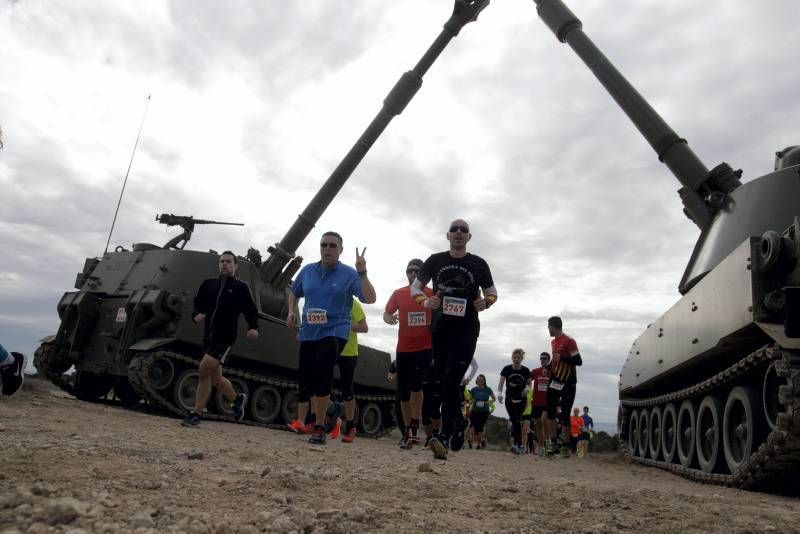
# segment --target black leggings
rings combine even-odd
[[[340,355],[336,363],[339,367],[342,396],[342,400],[347,401],[352,400],[354,397],[353,387],[355,371],[358,363],[358,356],[342,356]]]
[[[442,413],[442,434],[449,437],[457,423],[461,426],[464,420],[461,410],[463,390],[461,383],[475,352],[477,341],[477,336],[466,333],[462,330],[448,328],[432,333],[432,340],[435,374],[441,381]]]
[[[512,423],[512,431],[513,441],[515,445],[520,446],[522,445],[521,436],[521,417],[526,405],[526,400],[520,400],[516,401],[507,398],[505,402],[510,422]]]
[[[477,411],[473,409],[470,415],[470,421],[475,433],[480,433],[484,432],[485,426],[489,416],[491,412],[483,412]]]
[[[435,370],[432,366],[428,368],[422,384],[423,397],[422,410],[422,421],[423,425],[430,425],[434,419],[441,419],[441,381],[435,375]]]
[[[323,397],[330,394],[333,374],[333,367],[347,340],[335,337],[326,337],[319,340],[301,342],[299,352],[299,402],[308,402],[311,395]]]
[[[422,388],[423,378],[431,364],[432,353],[430,349],[427,349],[415,352],[397,352],[397,356],[396,361],[398,386],[402,401],[409,401],[412,392],[419,392]]]

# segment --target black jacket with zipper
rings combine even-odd
[[[205,314],[204,327],[204,343],[210,343],[232,345],[236,339],[239,313],[243,314],[250,329],[258,330],[258,316],[256,306],[248,284],[234,277],[218,276],[219,277],[206,279],[201,285],[194,300],[194,306],[193,319],[200,313]]]

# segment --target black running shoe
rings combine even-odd
[[[245,408],[247,399],[247,395],[244,393],[239,393],[234,401],[231,406],[233,411],[233,415],[236,421],[240,421],[244,418],[245,412]]]
[[[181,426],[190,427],[196,427],[201,423],[202,419],[198,414],[193,411],[181,422]]]
[[[462,449],[464,444],[465,438],[466,421],[463,417],[458,421],[456,421],[453,435],[451,436],[449,444],[452,451],[458,451]]]
[[[10,365],[5,367],[0,370],[0,374],[2,377],[2,393],[7,396],[13,395],[20,389],[24,381],[24,370],[26,366],[26,358],[23,354],[15,352],[9,353],[14,357],[14,362]]]
[[[445,437],[440,435],[441,436],[433,436],[429,441],[428,447],[433,451],[435,459],[446,460],[448,453],[447,445],[446,444],[447,440]]]

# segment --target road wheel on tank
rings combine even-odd
[[[229,400],[223,395],[221,391],[217,390],[214,398],[216,411],[220,414],[227,417],[233,417],[234,411],[231,405],[233,401]],[[249,399],[249,387],[244,379],[237,377],[229,377],[228,379],[231,383],[237,395],[243,392]],[[247,406],[245,406],[246,411]]]
[[[382,422],[383,418],[380,407],[377,403],[369,402],[359,407],[360,416],[359,419],[359,431],[364,435],[370,437],[376,436],[380,431],[382,427]]]
[[[297,419],[299,396],[299,391],[296,389],[289,389],[284,393],[281,408],[281,413],[285,424],[288,424]]]
[[[666,462],[671,463],[675,461],[677,450],[677,439],[678,435],[677,428],[677,411],[674,403],[670,403],[665,406],[662,416],[662,420],[660,433],[661,441],[661,450],[663,458]]]
[[[688,399],[683,401],[678,410],[677,415],[676,423],[677,453],[680,464],[685,467],[690,467],[694,462],[696,455],[695,433],[696,423],[696,417],[694,403]]]
[[[198,371],[195,369],[188,369],[179,375],[178,379],[174,382],[173,391],[173,399],[176,406],[184,412],[189,412],[194,410],[196,393],[198,382]]]
[[[658,406],[656,406],[651,409],[648,427],[649,433],[648,439],[650,459],[658,460],[661,453],[661,446],[662,442],[661,438],[662,418],[662,409]]]
[[[175,376],[175,368],[173,362],[168,358],[162,356],[154,359],[149,366],[147,373],[147,378],[149,385],[158,391],[166,389],[172,382]]]
[[[787,385],[787,379],[778,376],[775,366],[775,361],[768,367],[763,379],[761,400],[762,409],[766,422],[771,430],[777,430],[778,426],[777,421],[779,413],[784,409],[779,399],[779,391],[781,386]]]
[[[628,449],[633,456],[638,456],[639,438],[639,416],[640,414],[638,410],[633,410],[630,416],[628,426]]]
[[[250,412],[253,419],[257,422],[264,424],[272,423],[277,417],[281,410],[281,396],[279,390],[273,385],[265,384],[254,390],[251,396],[250,405]]]
[[[638,453],[639,457],[644,458],[648,457],[649,451],[649,442],[650,432],[649,423],[650,411],[647,409],[642,409],[639,418],[639,426]]]
[[[725,460],[731,473],[735,473],[742,464],[747,461],[752,452],[754,440],[758,429],[755,418],[756,410],[755,392],[750,388],[737,386],[729,393],[723,412],[723,425],[722,437]]]
[[[114,394],[124,407],[131,407],[139,403],[141,397],[138,392],[135,391],[126,377],[117,377],[114,387]]]
[[[104,374],[97,374],[86,371],[77,371],[75,381],[75,389],[76,395],[79,399],[87,401],[95,401],[107,395],[113,386],[114,381],[112,376]]]
[[[696,443],[697,459],[701,470],[706,473],[719,472],[724,455],[722,448],[722,424],[723,406],[720,400],[714,396],[708,395],[701,402],[698,408],[696,419],[696,430],[695,435]]]

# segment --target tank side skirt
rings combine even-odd
[[[177,353],[168,351],[144,352],[137,356],[133,357],[129,365],[129,381],[134,388],[144,399],[157,405],[179,416],[186,416],[185,412],[163,395],[151,387],[147,379],[150,367],[157,358],[168,358],[186,364],[191,367],[196,367],[200,364],[196,359]],[[227,378],[234,377],[261,384],[267,384],[286,389],[297,389],[298,385],[295,381],[286,379],[270,377],[243,370],[225,367],[224,374]],[[396,395],[384,395],[356,394],[355,398],[359,401],[376,401],[382,404],[388,402],[393,403]],[[257,426],[274,429],[289,430],[286,424],[260,423],[246,419],[238,423],[253,426]],[[219,414],[205,413],[202,419],[231,422],[236,422],[233,417]],[[377,438],[387,434],[394,428],[393,422],[389,419],[382,430],[373,437]],[[341,393],[335,390],[334,393]]]
[[[774,489],[781,490],[788,476],[795,475],[800,462],[800,354],[774,346],[766,346],[748,355],[726,369],[704,381],[678,391],[646,399],[621,399],[622,425],[620,436],[620,445],[626,456],[640,463],[669,470],[686,478],[704,483],[737,487],[745,489]],[[667,403],[679,403],[685,399],[695,398],[721,388],[735,385],[738,379],[758,368],[764,368],[774,361],[778,377],[787,380],[791,387],[782,389],[779,399],[784,410],[778,415],[778,428],[770,432],[767,437],[752,454],[733,474],[709,473],[677,464],[634,456],[627,446],[627,439],[622,439],[622,435],[627,435],[626,428],[631,409],[661,406]]]

